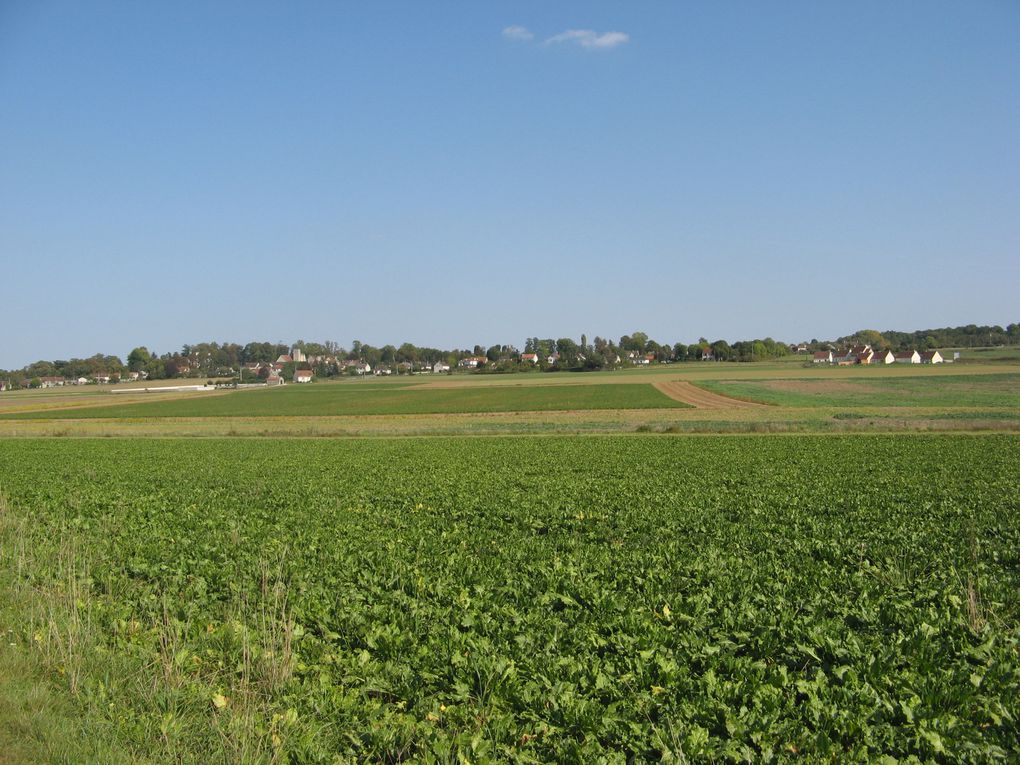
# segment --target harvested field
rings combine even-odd
[[[762,408],[766,405],[736,399],[710,392],[685,381],[665,381],[652,384],[656,389],[672,399],[700,409],[757,409]]]

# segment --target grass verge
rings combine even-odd
[[[293,667],[291,648],[294,623],[289,615],[286,586],[271,563],[264,564],[262,593],[255,603],[239,599],[224,606],[225,635],[189,621],[163,600],[158,618],[143,619],[134,614],[118,613],[115,594],[106,590],[72,533],[53,538],[34,532],[26,514],[15,510],[0,493],[0,672],[0,765],[106,763],[282,763],[286,737],[300,728],[291,713],[273,708],[273,691],[289,680]],[[235,667],[182,649],[186,634],[209,632],[209,644],[224,640],[239,648],[240,660]]]

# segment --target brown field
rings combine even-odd
[[[698,409],[725,410],[756,409],[765,407],[765,405],[755,402],[745,401],[720,395],[703,389],[684,381],[660,381],[653,384],[656,389],[673,399],[690,405]]]

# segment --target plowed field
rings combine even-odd
[[[688,382],[682,381],[667,381],[653,383],[656,389],[672,399],[700,409],[761,409],[764,405],[752,402],[739,400],[707,391]]]

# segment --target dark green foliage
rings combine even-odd
[[[105,605],[95,613],[113,651],[158,654],[152,631],[126,632],[123,624],[165,622],[164,601],[181,636],[182,666],[201,680],[203,667],[217,667],[216,683],[242,664],[229,603],[265,598],[265,561],[280,561],[295,623],[295,674],[273,692],[278,710],[293,710],[294,732],[281,745],[296,762],[434,760],[578,762],[659,760],[875,762],[887,756],[926,762],[1008,761],[1019,749],[1020,618],[1020,440],[1013,437],[837,437],[416,439],[368,441],[9,441],[0,443],[0,481],[13,509],[31,514],[38,534],[74,533],[91,552],[92,595]],[[129,699],[104,699],[114,725],[160,710],[126,709]],[[95,678],[85,692],[104,692]]]
[[[395,384],[373,384],[368,382],[311,386],[288,386],[284,389],[247,390],[219,396],[197,397],[109,406],[16,413],[0,416],[4,419],[62,419],[99,418],[313,416],[581,410],[675,408],[688,408],[686,404],[673,400],[647,384],[566,385],[475,387],[440,389],[423,389]]]

